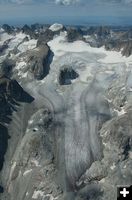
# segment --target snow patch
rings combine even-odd
[[[19,33],[14,36],[12,36],[12,38],[9,44],[9,46],[8,50],[13,50],[17,45],[23,41],[26,36],[24,33],[21,32]]]
[[[32,169],[28,170],[23,173],[23,176],[25,176],[33,171],[32,170]]]
[[[22,53],[28,51],[26,50],[30,50],[36,48],[37,42],[37,40],[33,39],[25,42],[24,42],[18,46],[18,50]]]
[[[33,193],[32,199],[37,199],[43,197],[48,197],[49,200],[56,200],[59,198],[57,197],[54,198],[52,194],[47,194],[45,195],[43,191],[39,190],[38,191],[34,191],[34,195]]]
[[[119,111],[115,109],[113,110],[116,111],[118,116],[120,116],[126,114],[125,110],[122,108],[121,111]]]
[[[56,23],[52,25],[48,28],[52,31],[55,32],[60,30],[64,27],[62,26],[64,25]]]
[[[104,178],[100,180],[99,183],[105,183],[105,178]]]
[[[27,192],[26,195],[27,196],[30,194]]]
[[[38,191],[34,191],[34,193],[32,197],[34,199],[38,199],[39,197],[43,197],[44,196],[44,192],[43,192],[39,190]]]
[[[17,62],[16,65],[15,69],[19,70],[25,67],[26,66],[26,62],[22,61],[21,62]]]
[[[34,121],[33,120],[29,120],[28,124],[30,125],[33,124]]]
[[[113,170],[117,167],[116,166],[114,162],[113,165],[109,168],[112,170]]]
[[[37,167],[40,167],[41,165],[40,166],[38,160],[34,159],[32,159],[31,161],[31,165],[32,164]]]

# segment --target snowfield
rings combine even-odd
[[[113,64],[115,63],[126,62],[126,63],[131,62],[132,64],[132,56],[128,57],[122,56],[121,52],[111,51],[106,51],[104,47],[98,48],[92,47],[88,44],[82,41],[76,41],[72,43],[68,43],[66,40],[66,32],[61,32],[61,35],[55,38],[51,41],[48,44],[53,52],[54,52],[55,56],[59,56],[64,55],[64,53],[68,52],[77,53],[86,52],[92,54],[90,53],[104,55],[104,58],[102,59],[97,60],[102,63]]]

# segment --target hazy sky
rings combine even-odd
[[[44,23],[51,23],[55,22],[70,23],[82,24],[93,23],[102,23],[125,24],[132,24],[132,0],[0,0],[0,23],[10,23],[14,24],[25,23],[33,23],[37,22]]]

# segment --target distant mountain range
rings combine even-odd
[[[69,26],[61,28],[58,31],[66,30],[68,34],[67,39],[68,37],[68,41],[72,42],[79,39],[84,41],[88,43],[93,47],[99,47],[104,46],[108,50],[112,50],[121,51],[122,55],[129,56],[132,54],[132,27],[108,27],[104,26],[94,27],[89,27],[89,28],[81,26]],[[21,28],[10,26],[6,24],[5,23],[2,27],[4,31],[8,33],[9,34],[13,34],[17,33],[21,31],[26,34],[30,35],[30,37],[34,39],[38,39],[38,41],[42,40],[42,38],[47,42],[51,39],[52,39],[55,34],[57,34],[57,30],[51,31],[53,30],[48,29],[49,25],[44,25],[36,24],[30,25],[32,26],[25,25]],[[0,51],[2,52],[6,48],[8,41],[5,41],[3,45],[4,46],[0,46]]]

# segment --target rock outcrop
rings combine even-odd
[[[46,44],[51,40],[52,40],[54,36],[54,32],[47,28],[43,33],[40,33],[37,44],[38,47]]]
[[[64,67],[64,69],[61,69],[59,76],[59,81],[60,85],[67,85],[71,84],[71,81],[75,79],[79,76],[72,68],[68,67],[69,68]]]
[[[83,39],[83,35],[81,29],[74,29],[76,28],[72,29],[74,28],[71,28],[67,29],[67,38],[68,42],[73,42],[77,40],[82,40]]]
[[[8,56],[2,63],[0,67],[0,76],[6,76],[10,77],[12,72],[13,67],[15,67],[15,61],[11,59],[8,59]]]
[[[33,39],[37,39],[38,38],[38,34],[35,32],[34,27],[31,27],[27,25],[24,25],[22,28],[22,32],[26,34],[27,35],[28,35]]]
[[[30,71],[31,71],[36,79],[40,80],[47,76],[49,72],[50,66],[50,64],[52,60],[52,56],[53,56],[51,51],[47,44],[41,46],[36,49],[29,52],[27,58],[27,63],[29,70]]]
[[[10,34],[14,33],[15,29],[14,31],[14,27],[9,26],[8,24],[4,24],[2,27],[5,31],[6,32],[9,34]]]
[[[4,157],[7,150],[8,144],[8,139],[12,136],[10,135],[9,137],[7,126],[11,122],[12,118],[12,113],[18,109],[18,106],[20,106],[20,102],[22,102],[31,103],[33,100],[33,98],[25,92],[17,82],[6,77],[7,76],[3,76],[1,77],[0,78],[0,170],[2,170],[3,165],[4,161]],[[0,192],[3,192],[3,190],[1,186],[0,188]]]

